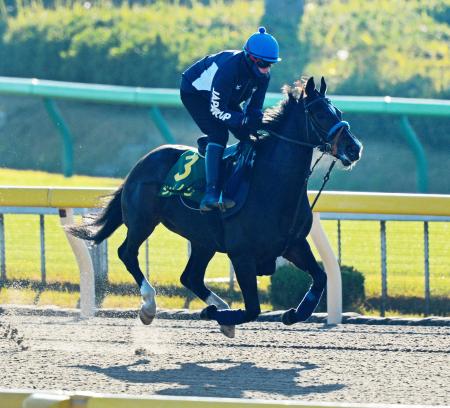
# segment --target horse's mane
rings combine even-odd
[[[302,78],[295,82],[292,86],[285,84],[282,88],[282,93],[284,97],[278,104],[273,107],[266,109],[264,113],[263,121],[269,128],[274,130],[278,128],[284,121],[287,112],[289,112],[291,107],[299,102],[304,96],[305,91],[304,89],[306,81]]]

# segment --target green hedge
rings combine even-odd
[[[131,7],[93,6],[87,9],[77,3],[72,7],[60,7],[51,10],[38,6],[21,9],[16,18],[8,17],[6,29],[0,44],[0,75],[26,77],[35,77],[58,80],[154,87],[177,87],[181,71],[197,59],[208,53],[216,52],[223,48],[241,48],[245,37],[255,31],[263,11],[261,1],[237,1],[230,4],[218,2],[208,6],[197,3],[190,7],[158,2],[152,5]]]
[[[269,294],[271,301],[275,308],[286,309],[297,306],[312,283],[312,280],[309,274],[297,268],[293,265],[286,265],[277,269],[276,273],[271,278],[271,283],[269,289]],[[363,274],[352,267],[343,265],[341,268],[343,299],[343,311],[358,311],[363,305],[365,300],[364,279]],[[326,294],[325,292],[316,311],[326,311]]]
[[[305,72],[319,72],[328,77],[330,87],[341,94],[364,95],[383,95],[432,98],[450,96],[450,50],[448,46],[450,39],[450,2],[439,0],[393,1],[389,0],[368,1],[364,2],[357,0],[333,0],[325,2],[308,2],[300,31],[300,39],[307,62]]]
[[[84,8],[82,0],[20,0],[21,7],[9,16],[0,17],[0,75],[83,82],[155,87],[178,87],[181,71],[202,55],[226,48],[240,48],[247,37],[262,23],[278,38],[283,61],[272,69],[271,91],[278,91],[281,85],[303,75],[325,76],[332,94],[386,95],[444,98],[450,97],[450,57],[448,47],[450,39],[450,1],[432,0],[363,2],[356,0],[307,1],[303,11],[302,0],[266,1],[272,8],[265,9],[263,0],[173,1],[144,0],[133,6],[122,0],[108,2],[92,1],[92,8]],[[136,118],[126,109],[111,111],[111,106],[97,107],[87,103],[85,111],[70,112],[75,103],[60,104],[75,138],[75,171],[84,174],[124,176],[139,157],[162,142],[158,134],[148,135],[135,124]],[[414,157],[404,141],[397,117],[386,115],[346,115],[344,116],[365,146],[363,158],[350,177],[335,172],[329,184],[329,189],[416,192]],[[10,109],[12,97],[0,98],[0,108],[8,114],[7,137],[0,139],[0,166],[60,171],[59,154],[54,145],[59,142],[55,129],[33,126],[29,123],[48,123],[48,117],[35,106],[31,112],[19,106],[14,110]],[[446,193],[450,192],[450,179],[441,176],[447,171],[441,146],[446,146],[450,129],[450,118],[411,117],[411,122],[426,150],[430,177],[430,193]],[[183,138],[184,128],[173,111],[164,112],[179,143],[194,143],[194,135]],[[110,156],[99,147],[104,139],[109,146],[112,140],[119,147],[134,145],[111,165]],[[319,188],[321,179],[313,175],[310,188]],[[118,116],[114,127],[105,119],[109,114]],[[385,173],[402,175],[385,183]],[[123,130],[135,134],[133,143]],[[20,141],[13,146],[8,142],[12,138]]]
[[[56,8],[44,8],[45,1],[21,1],[22,6],[14,16],[2,16],[0,27],[0,75],[44,78],[48,79],[156,87],[174,87],[178,85],[180,72],[203,55],[227,48],[240,49],[248,36],[263,22],[278,39],[284,60],[273,72],[272,89],[278,89],[283,82],[290,82],[303,73],[325,75],[334,93],[371,95],[382,94],[423,97],[450,96],[450,53],[448,45],[450,38],[450,3],[439,0],[393,1],[362,2],[357,0],[308,1],[303,12],[302,1],[288,0],[278,7],[279,13],[265,12],[263,1],[211,1],[206,5],[200,2],[168,2],[156,1],[151,4],[135,5],[93,2],[91,8],[84,8],[84,2],[58,1]]]

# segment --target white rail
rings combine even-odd
[[[297,408],[436,408],[435,406],[427,405],[376,404],[368,403],[351,403],[281,400],[266,400],[235,398],[180,397],[172,396],[140,396],[105,394],[87,392],[81,393],[68,392],[13,390],[0,389],[0,406],[11,408],[104,408],[181,408],[284,408],[288,407]],[[450,408],[447,404],[438,408]]]

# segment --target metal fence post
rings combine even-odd
[[[387,259],[386,236],[386,221],[380,221],[380,228],[381,250],[381,297],[380,312],[381,316],[385,316],[387,297]]]
[[[2,281],[4,281],[7,279],[6,270],[6,256],[5,243],[4,222],[4,215],[0,213],[0,276]]]
[[[44,215],[40,213],[39,217],[40,223],[40,251],[41,273],[41,282],[44,286],[46,283],[46,263],[45,242],[45,224]]]
[[[110,282],[109,281],[108,277],[109,273],[108,256],[108,240],[106,240],[102,242],[101,248],[102,252],[101,253],[101,257],[102,267],[104,272],[106,283]]]
[[[338,254],[338,263],[341,267],[341,244],[341,221],[339,220],[337,220],[337,236]]]
[[[429,236],[428,221],[425,221],[424,224],[424,288],[425,294],[424,292],[425,298],[425,316],[428,316],[430,313],[430,282],[429,259]]]

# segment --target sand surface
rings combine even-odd
[[[143,395],[156,395],[276,399],[295,399],[323,401],[449,405],[450,401],[450,327],[376,326],[347,324],[331,327],[313,323],[301,324],[288,328],[279,323],[251,323],[237,328],[235,339],[228,339],[219,332],[217,324],[204,321],[156,319],[152,326],[145,327],[138,320],[119,318],[97,318],[82,320],[72,317],[38,316],[22,316],[8,314],[0,316],[0,387],[45,390],[86,391]]]

